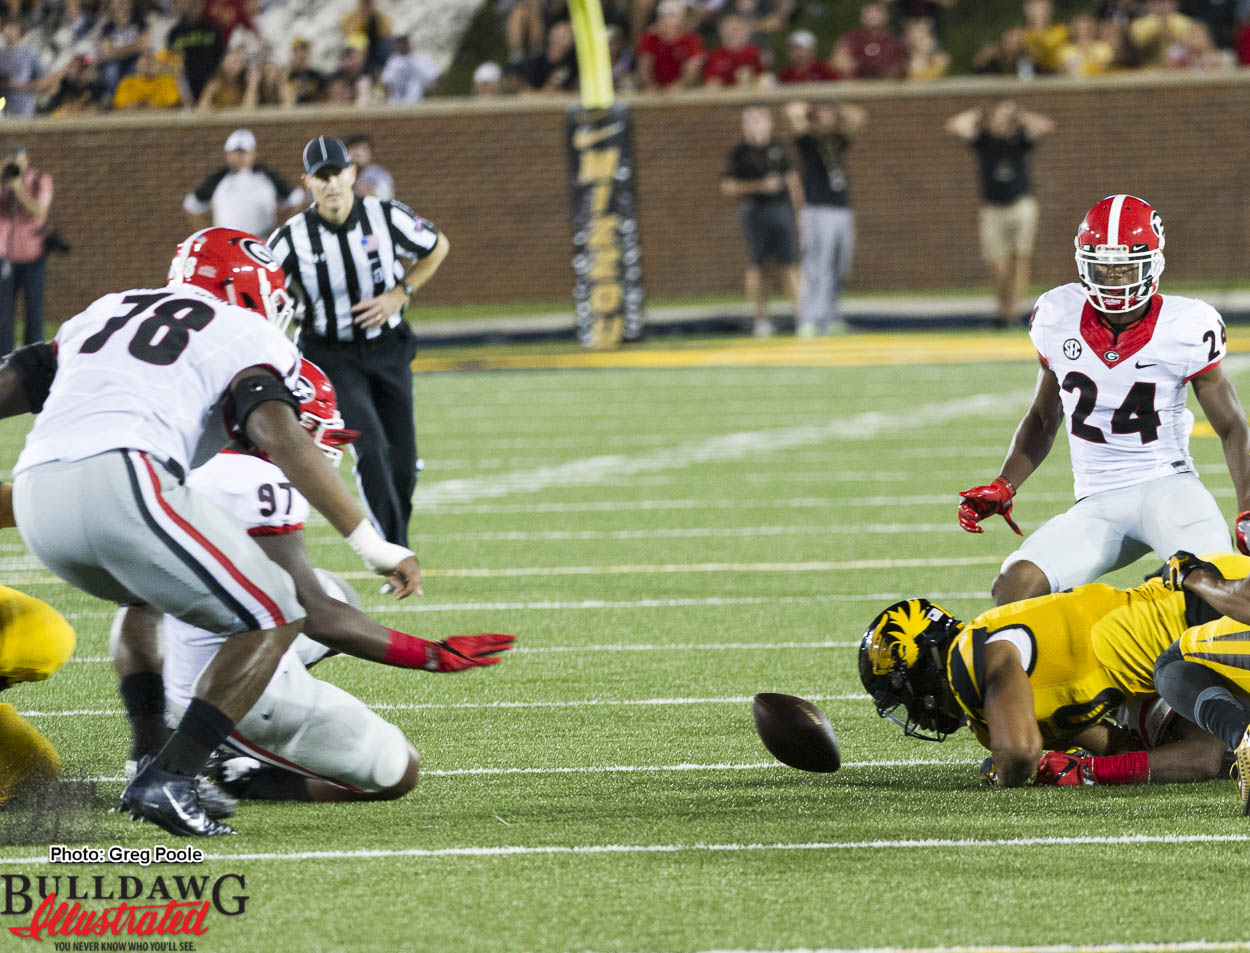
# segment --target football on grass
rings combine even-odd
[[[822,711],[809,701],[793,695],[773,693],[761,693],[754,696],[753,711],[757,730],[764,745],[771,754],[784,764],[805,771],[828,773],[836,771],[840,766],[840,753],[837,739],[829,721]]]

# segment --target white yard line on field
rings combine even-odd
[[[439,506],[435,515],[475,515],[639,511],[690,510],[814,509],[838,507],[948,505],[954,508],[958,502],[958,493],[953,489],[950,493],[917,495],[883,495],[852,497],[815,497],[692,498],[516,503],[450,504]],[[1028,495],[1029,502],[1073,503],[1072,493],[1037,493]]]
[[[598,610],[728,607],[747,605],[804,605],[821,603],[864,602],[888,604],[909,597],[915,593],[891,592],[866,594],[820,594],[805,596],[759,596],[613,600],[532,601],[432,603],[417,602],[364,607],[369,615],[412,612],[533,611]],[[980,601],[989,600],[991,593],[982,592],[965,592],[928,593],[927,598],[939,600],[967,599]],[[70,621],[113,618],[116,610],[83,610],[65,614]]]
[[[575,541],[771,537],[781,536],[850,534],[857,535],[900,535],[916,533],[958,533],[959,529],[954,520],[937,523],[838,524],[830,525],[769,525],[734,527],[656,528],[643,529],[605,530],[491,531],[441,533],[419,532],[418,537],[424,540],[457,541]],[[330,542],[341,538],[329,532],[310,537],[311,542]]]
[[[1102,836],[1056,836],[997,839],[955,838],[779,843],[733,843],[607,844],[522,846],[518,845],[271,852],[208,853],[206,861],[258,861],[303,862],[314,860],[344,860],[398,858],[513,857],[552,855],[592,856],[597,855],[646,854],[869,851],[884,850],[945,850],[1134,845],[1161,845],[1170,847],[1182,844],[1219,845],[1250,842],[1250,834],[1129,834]],[[49,862],[45,855],[19,858],[0,857],[0,863],[31,865]]]
[[[372,709],[380,711],[467,710],[502,709],[574,709],[596,707],[656,707],[713,704],[743,704],[751,702],[753,696],[730,696],[726,697],[688,697],[633,699],[587,699],[572,701],[551,700],[432,703],[367,703]],[[30,718],[59,717],[114,716],[123,714],[121,709],[76,709],[72,710],[35,710],[18,712],[21,716]],[[804,697],[814,701],[860,701],[869,699],[865,693],[846,693],[842,694],[811,694]]]
[[[439,508],[448,503],[465,502],[561,487],[589,486],[631,475],[686,469],[704,463],[750,459],[835,440],[864,440],[890,433],[932,427],[945,421],[1015,413],[1031,396],[1022,390],[1001,394],[982,394],[939,403],[927,404],[892,413],[873,411],[817,424],[737,432],[721,436],[692,440],[641,454],[603,454],[562,463],[478,477],[448,480],[424,485],[413,501],[417,509]]]
[[[925,947],[797,948],[769,950],[721,949],[700,951],[700,953],[1206,953],[1210,951],[1250,950],[1250,940],[1218,941],[1197,940],[1166,943],[1153,942],[1069,945],[1065,944],[1043,945],[960,945]]]

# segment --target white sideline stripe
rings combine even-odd
[[[590,575],[765,572],[823,572],[873,569],[946,567],[997,564],[1004,558],[996,554],[957,558],[944,557],[932,558],[876,559],[840,561],[763,562],[745,563],[696,563],[537,567],[425,569],[425,577],[487,578]],[[362,570],[340,573],[346,579],[377,579],[377,574]]]
[[[438,507],[437,515],[469,515],[600,512],[701,509],[783,509],[880,506],[941,505],[957,506],[959,492],[953,488],[950,493],[899,496],[881,495],[855,497],[727,498],[711,499],[689,498],[600,501],[541,502],[529,504],[449,504]],[[1029,493],[1029,502],[1060,503],[1072,504],[1072,493]],[[1231,489],[1225,494],[1218,488],[1211,491],[1216,495],[1231,495]]]
[[[859,602],[881,602],[886,604],[909,597],[915,593],[886,593],[838,595],[834,594],[803,596],[761,596],[620,600],[447,603],[416,603],[397,605],[365,606],[367,615],[397,613],[492,611],[543,611],[721,607],[748,605],[802,605],[816,603]],[[971,592],[929,593],[928,598],[942,600],[967,599],[982,601],[991,598],[989,591]],[[93,619],[112,619],[115,614],[113,610],[84,610],[65,614],[70,621]]]
[[[956,945],[929,947],[795,948],[783,950],[735,950],[723,949],[699,951],[699,953],[1201,953],[1205,951],[1250,950],[1250,941],[1210,941],[1200,940],[1165,943],[1144,942],[1136,943],[1093,944],[1069,945],[1065,944],[1020,946],[1006,945]]]
[[[780,769],[786,767],[778,762],[698,764],[686,763],[667,765],[631,765],[597,766],[470,768],[465,769],[421,770],[422,777],[538,775],[693,772],[710,771]],[[854,762],[843,762],[841,768],[887,768],[963,764],[957,761],[916,759]],[[71,777],[64,780],[74,783],[121,783],[129,780],[122,776]]]
[[[450,533],[420,532],[414,535],[424,541],[442,540],[451,541],[565,541],[632,540],[690,538],[740,538],[812,535],[852,534],[857,535],[897,535],[919,533],[958,533],[960,528],[952,520],[940,523],[899,523],[868,525],[843,524],[831,525],[769,525],[742,527],[665,528],[628,530],[509,531],[457,532]],[[342,539],[335,533],[319,533],[307,538],[314,543],[330,543]]]
[[[415,857],[431,858],[454,857],[495,857],[553,855],[597,855],[762,852],[769,851],[806,851],[956,849],[1153,844],[1164,845],[1250,843],[1250,834],[1138,835],[1114,836],[1056,836],[1001,839],[928,839],[839,842],[686,844],[608,844],[523,846],[519,845],[435,848],[377,849],[244,853],[207,853],[206,861],[291,861]],[[46,855],[23,858],[0,857],[0,863],[21,864],[47,864]]]
[[[580,646],[548,646],[528,647],[520,646],[511,650],[511,654],[541,654],[597,652],[620,653],[624,652],[703,651],[770,650],[849,648],[858,648],[860,641],[821,641],[805,642],[791,641],[789,642],[755,643],[746,642],[734,643],[635,644],[595,644]],[[70,663],[109,663],[113,659],[103,656],[71,657]],[[338,659],[350,658],[346,656],[337,656]]]
[[[609,454],[587,457],[560,464],[517,470],[493,475],[427,483],[414,497],[414,507],[419,510],[442,507],[446,504],[535,492],[555,487],[591,486],[624,476],[683,469],[710,462],[750,459],[837,439],[864,440],[889,432],[931,427],[944,421],[982,415],[995,416],[1014,413],[1018,404],[1025,404],[1031,395],[1021,390],[1002,394],[984,394],[910,408],[896,413],[873,411],[818,424],[738,432],[710,438],[688,441],[639,455]]]
[[[365,703],[377,711],[464,710],[499,709],[552,709],[598,707],[654,707],[711,704],[744,704],[752,701],[753,696],[733,696],[729,697],[624,699],[589,699],[574,701],[512,701],[433,703]],[[53,717],[114,716],[124,714],[120,709],[78,709],[66,710],[23,711],[18,713],[23,717]],[[863,693],[811,694],[803,696],[814,701],[838,701],[867,700],[869,696]]]

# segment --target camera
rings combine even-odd
[[[11,162],[4,165],[2,170],[0,170],[4,178],[8,179],[20,177],[21,173],[20,167],[17,163]]]

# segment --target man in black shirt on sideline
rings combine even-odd
[[[997,300],[997,327],[1006,328],[1017,315],[1018,302],[1028,288],[1030,263],[1038,220],[1038,204],[1033,194],[1028,171],[1028,154],[1039,139],[1053,131],[1054,123],[1047,117],[1022,109],[1011,99],[1001,99],[984,108],[973,108],[951,117],[946,124],[946,130],[969,144],[978,156],[983,200],[979,217],[979,230],[983,256],[990,266]]]
[[[794,207],[802,204],[800,178],[791,168],[784,143],[773,137],[773,117],[766,107],[748,106],[742,114],[743,140],[730,151],[726,171],[721,181],[721,194],[740,199],[742,228],[747,250],[748,263],[745,272],[745,292],[754,305],[754,336],[769,337],[775,332],[768,311],[767,293],[763,283],[761,267],[764,257],[772,257],[782,271],[786,291],[797,317],[800,279],[798,264],[797,235]]]
[[[805,201],[799,212],[802,259],[802,282],[796,334],[801,338],[844,331],[840,305],[841,290],[852,263],[854,248],[854,217],[851,209],[846,159],[854,137],[866,122],[867,114],[862,108],[850,104],[824,103],[814,105],[797,100],[786,105],[785,114],[794,134]]]

